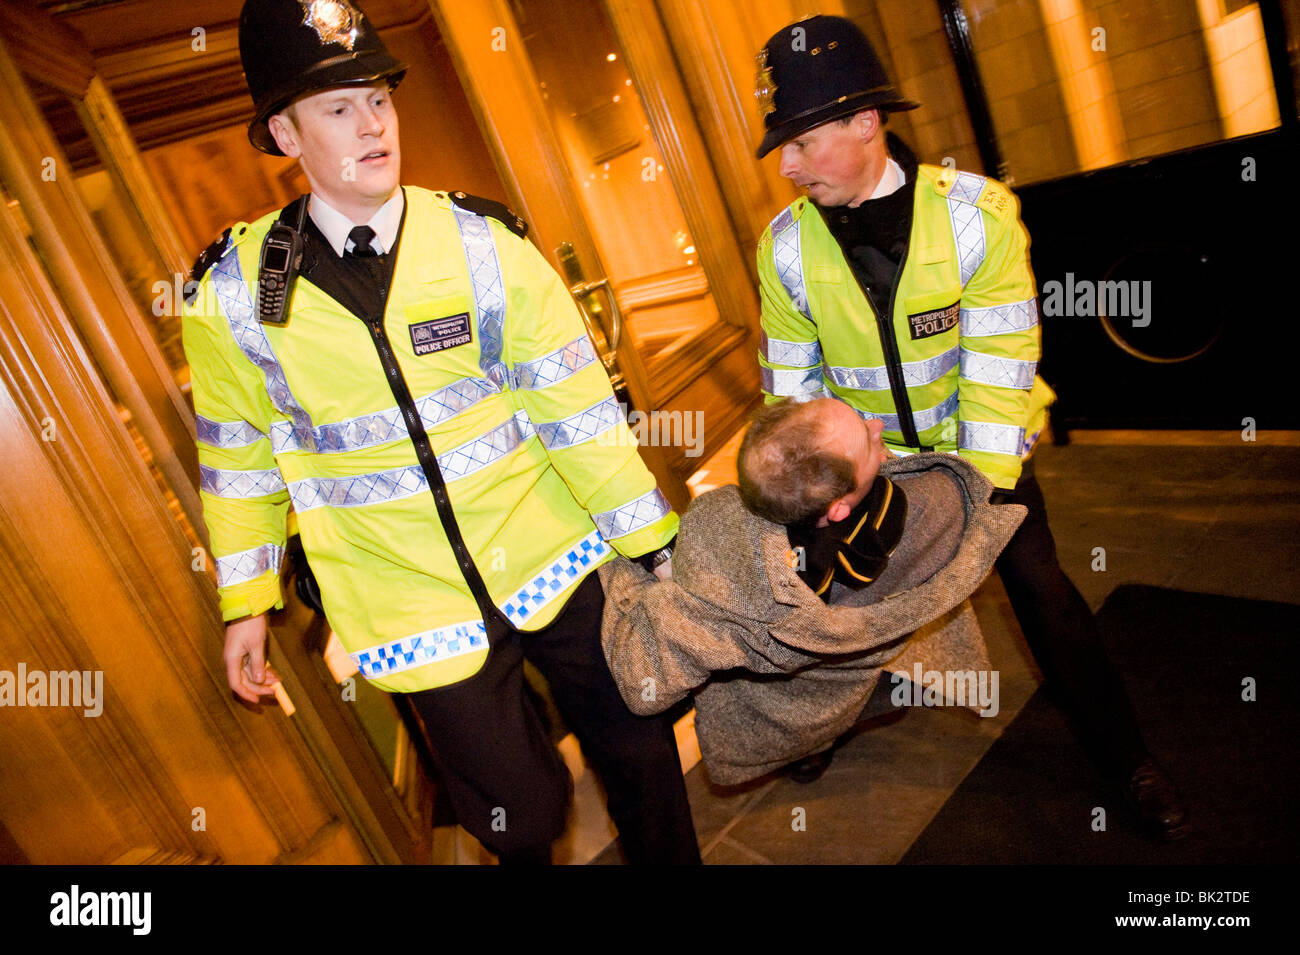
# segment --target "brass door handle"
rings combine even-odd
[[[569,287],[569,291],[579,306],[586,327],[616,392],[621,393],[626,387],[622,373],[618,367],[617,356],[622,336],[623,318],[608,278],[604,277],[591,281],[587,280],[571,243],[564,242],[555,249]],[[597,302],[589,302],[591,295],[601,290],[608,304],[610,319],[608,331],[601,320],[602,310]]]
[[[580,301],[599,290],[603,291],[610,310],[611,322],[607,337],[607,355],[604,359],[607,368],[612,367],[616,361],[617,353],[621,340],[623,321],[620,309],[607,277],[595,281],[578,283],[570,287],[571,294]]]

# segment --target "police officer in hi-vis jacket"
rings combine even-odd
[[[1121,781],[1126,796],[1148,828],[1163,839],[1186,834],[1186,815],[1174,788],[1144,745],[1128,696],[1100,645],[1091,610],[1060,567],[1029,453],[1044,426],[1052,392],[1036,373],[1040,342],[1035,288],[1016,199],[1004,185],[979,175],[919,163],[903,143],[884,129],[889,111],[916,109],[894,89],[868,40],[851,20],[816,15],[777,32],[759,54],[757,90],[766,130],[757,157],[779,150],[780,171],[808,193],[775,216],[758,247],[763,336],[759,354],[764,392],[770,399],[833,395],[866,418],[882,420],[884,441],[894,452],[949,451],[967,459],[993,481],[996,499],[1027,505],[1029,515],[997,563],[1018,620],[1047,680],[1059,693],[1102,768]]]
[[[392,92],[405,73],[356,4],[342,0],[248,0],[240,16],[240,51],[256,111],[248,136],[258,150],[297,158],[312,192],[286,208],[229,229],[195,266],[198,287],[185,311],[184,340],[192,375],[204,507],[227,630],[225,657],[231,689],[251,703],[272,692],[276,678],[265,659],[266,613],[282,605],[278,575],[291,507],[331,626],[365,678],[386,691],[407,694],[428,733],[441,781],[459,822],[506,862],[549,862],[551,842],[563,831],[571,780],[523,684],[525,658],[545,675],[558,708],[602,778],[627,857],[636,862],[700,861],[671,724],[632,715],[621,701],[599,648],[603,595],[594,569],[617,554],[663,563],[678,521],[629,439],[608,439],[626,424],[567,288],[525,236],[526,226],[496,202],[400,185],[400,142]]]

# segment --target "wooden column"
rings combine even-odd
[[[11,203],[0,209],[0,460],[0,578],[0,679],[10,684],[0,725],[0,811],[10,840],[31,863],[102,863],[120,859],[156,858],[187,862],[366,861],[370,859],[303,740],[279,709],[250,710],[232,700],[219,656],[223,633],[204,554],[195,554],[128,434],[70,315],[65,313],[21,227],[26,204]],[[15,705],[36,702],[30,686],[13,685],[21,672],[89,672],[103,687],[98,700],[69,707],[48,694],[43,705]]]
[[[115,266],[77,192],[71,168],[32,97],[4,39],[0,37],[0,82],[7,94],[0,98],[0,184],[21,203],[32,240],[58,293],[120,403],[127,409],[190,523],[202,533],[193,416]]]
[[[757,330],[759,306],[753,271],[741,251],[727,206],[723,200],[704,139],[695,121],[691,103],[679,76],[673,52],[652,0],[607,0],[607,10],[627,58],[627,66],[643,104],[699,253],[720,317],[729,324],[747,330]]]

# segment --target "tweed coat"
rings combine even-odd
[[[635,563],[621,558],[599,569],[606,595],[602,640],[609,667],[630,710],[645,715],[660,712],[695,690],[697,739],[711,779],[722,785],[740,784],[826,748],[857,721],[884,669],[909,674],[917,661],[927,670],[987,670],[990,664],[969,596],[981,583],[1027,513],[1022,505],[988,505],[992,485],[975,467],[953,455],[930,453],[888,459],[882,469],[901,489],[923,473],[947,475],[958,487],[961,507],[953,506],[952,519],[965,523],[953,558],[923,583],[864,606],[866,591],[844,590],[826,604],[796,576],[785,528],[752,515],[741,504],[738,488],[731,484],[697,497],[682,519],[671,580],[660,582]]]

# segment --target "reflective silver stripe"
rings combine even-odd
[[[594,515],[593,519],[603,539],[612,540],[633,532],[653,523],[671,511],[671,507],[661,492],[657,488],[652,491],[628,503],[616,508]]]
[[[228,587],[255,579],[268,571],[278,572],[283,555],[283,547],[273,544],[268,544],[222,557],[217,557],[215,561],[218,587]]]
[[[230,470],[216,468],[200,464],[200,483],[201,489],[219,497],[240,499],[266,496],[284,490],[285,484],[278,469],[256,470]]]
[[[380,677],[452,658],[467,653],[486,649],[488,645],[485,625],[482,620],[472,620],[423,632],[349,654],[365,677]]]
[[[801,257],[800,226],[799,222],[793,222],[778,233],[775,225],[783,218],[779,216],[773,224],[773,257],[778,277],[790,298],[795,309],[806,317],[811,318],[808,303]]]
[[[501,270],[489,224],[486,218],[453,206],[453,211],[460,233],[470,276],[478,319],[480,354],[479,363],[486,377],[501,389],[507,388],[509,379],[508,370],[501,359],[506,301]]]
[[[437,456],[438,465],[444,479],[449,482],[469,475],[508,455],[537,432],[525,412],[519,411],[513,417],[480,437],[441,454]]]
[[[983,222],[980,210],[974,203],[983,187],[984,178],[970,173],[960,173],[948,194],[947,201],[957,249],[961,284],[964,288],[985,258],[985,236]]]
[[[536,425],[538,435],[544,446],[552,451],[573,446],[591,439],[622,421],[622,411],[614,396],[605,399],[578,413],[556,422],[541,422]]]
[[[260,440],[264,439],[268,436],[246,421],[226,422],[218,422],[196,414],[196,435],[199,442],[215,447],[226,448],[238,448],[250,446]]]
[[[959,350],[956,346],[940,354],[925,360],[901,363],[904,384],[909,387],[921,386],[938,380],[958,365]],[[860,390],[886,390],[890,388],[887,368],[883,366],[872,366],[855,368],[832,366],[827,368],[828,377],[836,384],[842,387]]]
[[[950,198],[949,203],[950,216],[957,246],[961,284],[963,288],[967,285],[984,258],[985,241],[982,217],[978,207],[964,204]]]
[[[428,489],[427,481],[420,466],[416,465],[380,472],[340,478],[308,478],[290,483],[289,489],[296,511],[301,512],[322,506],[343,507],[361,506],[406,498]],[[500,425],[483,435],[439,455],[437,461],[442,476],[448,482],[467,476],[512,452],[536,432],[524,411],[520,411]]]
[[[996,386],[1026,390],[1032,386],[1037,363],[1033,361],[1026,361],[994,356],[980,352],[968,350],[964,346],[961,350],[960,367],[960,377],[967,380]]]
[[[584,335],[559,349],[539,358],[515,363],[514,368],[514,385],[516,389],[534,390],[544,388],[565,379],[596,360],[596,355],[590,340]]]
[[[977,174],[966,172],[959,172],[948,195],[970,204],[976,204],[986,182],[986,178]]]
[[[955,392],[937,406],[913,413],[914,425],[917,432],[926,431],[956,414],[959,406],[959,395]],[[874,419],[883,421],[885,431],[901,432],[900,418],[896,414],[876,413],[855,409],[862,418],[869,420]]]
[[[298,403],[289,387],[282,368],[255,313],[255,306],[243,277],[237,248],[231,247],[211,271],[211,283],[235,340],[245,356],[263,372],[267,392],[274,406],[291,418],[293,429],[301,445],[310,449],[313,441],[312,420]]]
[[[802,368],[820,365],[823,359],[819,341],[799,342],[771,339],[763,332],[760,343],[760,350],[764,359],[771,364],[793,366]]]
[[[1024,449],[1024,429],[1017,426],[982,422],[963,421],[959,423],[958,445],[961,450],[999,453],[1020,456]]]
[[[1026,330],[1035,326],[1038,322],[1038,312],[1035,297],[1027,300],[1002,305],[979,308],[962,308],[960,312],[961,335],[965,337],[977,337],[995,335]]]
[[[427,481],[420,466],[414,465],[377,473],[337,478],[309,478],[289,483],[289,490],[295,510],[300,513],[322,506],[341,507],[361,506],[379,502],[401,499],[412,496],[427,488]]]
[[[597,532],[593,531],[548,567],[531,577],[529,582],[502,604],[502,611],[515,627],[520,627],[539,610],[564,591],[569,586],[584,576],[604,557],[610,553],[611,549]]]
[[[807,369],[773,369],[760,366],[761,387],[766,393],[778,396],[789,396],[794,397],[825,394],[825,389],[822,380],[822,370],[820,366]]]
[[[394,407],[340,422],[320,425],[314,429],[314,450],[320,453],[342,453],[409,437],[400,409]],[[416,407],[426,429],[446,420],[485,397],[498,393],[498,389],[484,377],[463,379],[416,400]],[[289,421],[272,422],[272,443],[275,453],[302,449]]]

